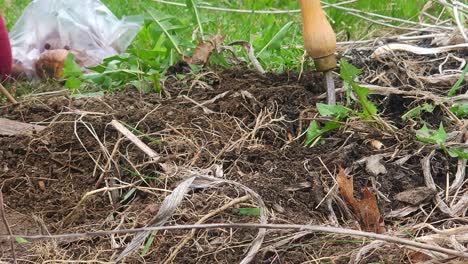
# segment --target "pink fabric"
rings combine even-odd
[[[0,16],[0,81],[2,81],[9,75],[10,75],[12,67],[12,56],[10,43],[6,26],[3,19],[1,15]]]

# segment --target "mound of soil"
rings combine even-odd
[[[75,99],[68,96],[34,97],[16,106],[1,107],[0,117],[47,126],[45,130],[30,136],[0,137],[0,178],[5,205],[5,214],[12,233],[25,235],[69,233],[142,227],[148,224],[165,198],[185,177],[177,170],[211,171],[222,168],[222,177],[245,185],[260,195],[268,209],[269,223],[330,224],[331,211],[335,212],[341,226],[360,228],[346,210],[333,202],[329,208],[326,202],[329,192],[336,196],[334,175],[338,166],[349,168],[354,176],[354,188],[358,194],[363,186],[372,186],[383,215],[404,206],[393,198],[397,193],[425,185],[420,160],[429,152],[424,149],[414,154],[421,145],[415,142],[411,128],[403,126],[393,135],[371,123],[360,120],[346,123],[337,131],[328,134],[312,147],[304,147],[304,134],[311,120],[318,118],[315,106],[324,90],[321,76],[308,71],[300,78],[295,72],[261,75],[247,69],[233,69],[195,75],[190,73],[182,80],[169,77],[161,94],[145,94],[131,88],[104,96]],[[255,258],[255,263],[298,263],[314,260],[345,264],[364,241],[336,235],[308,234],[283,244],[274,243],[291,236],[291,232],[268,232],[261,252]],[[108,261],[131,241],[134,235],[115,235],[95,238],[32,241],[24,244],[15,244],[16,257],[21,260],[37,263],[45,261]],[[198,230],[174,258],[173,263],[237,263],[243,258],[256,232],[238,229],[226,230]],[[191,224],[237,197],[244,195],[242,190],[230,186],[191,192],[167,224]],[[163,263],[181,240],[187,236],[188,231],[159,232],[145,255],[134,254],[126,258],[126,263]],[[157,162],[151,161],[139,148],[125,138],[109,123],[116,119],[127,126],[162,158]],[[233,208],[208,218],[207,223],[254,223],[259,221],[257,216],[241,214]],[[405,251],[390,245],[371,254],[370,260],[383,260],[387,263],[407,262]],[[444,154],[436,154],[433,161],[433,177],[440,186],[445,186],[447,171],[453,169]],[[379,154],[386,172],[376,175],[370,172],[361,160]],[[392,120],[401,115],[402,107],[388,107],[384,99],[379,107],[386,109],[381,118]],[[11,244],[3,242],[0,260],[12,261]],[[385,219],[387,226],[402,224],[404,220]],[[259,206],[245,201],[236,208]],[[161,163],[174,168],[171,174],[162,169]],[[372,146],[375,140],[383,144],[381,150]],[[438,214],[432,214],[428,220],[438,219]],[[5,235],[8,231],[1,226],[0,233]],[[407,100],[397,96],[391,100]]]

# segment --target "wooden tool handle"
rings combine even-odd
[[[336,35],[326,17],[325,13],[322,8],[319,0],[299,0],[303,21],[303,30],[304,46],[308,54],[313,58],[318,71],[327,71],[336,67],[336,60],[335,56],[336,46]]]

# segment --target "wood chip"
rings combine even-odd
[[[30,124],[16,121],[3,118],[0,118],[0,136],[9,136],[24,135],[28,135],[33,134],[33,133],[42,131],[45,127],[37,125]]]
[[[418,187],[413,189],[412,189],[396,194],[395,197],[396,200],[401,202],[416,206],[433,198],[436,193],[434,190],[428,187]]]

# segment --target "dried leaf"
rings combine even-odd
[[[425,262],[431,260],[432,258],[426,254],[422,252],[412,251],[410,251],[407,255],[410,262],[411,263],[413,264]]]
[[[353,192],[353,178],[349,177],[345,174],[345,170],[340,166],[339,168],[339,172],[337,176],[337,182],[340,193],[348,204],[352,207],[353,210],[356,214],[358,211],[357,201],[354,197]]]
[[[185,58],[184,57],[184,61],[190,64],[195,64],[202,65],[207,63],[212,52],[218,48],[224,41],[224,36],[223,36],[219,33],[215,34],[209,41],[202,42],[204,41],[199,42],[192,56],[193,57]]]
[[[36,74],[42,79],[50,78],[59,79],[63,76],[63,69],[64,63],[70,51],[63,49],[58,49],[56,50],[50,50],[43,52],[37,61],[36,60],[35,66]]]
[[[426,12],[428,10],[433,6],[433,4],[432,0],[430,1],[428,1],[423,7],[419,15],[419,22],[422,23],[423,23],[423,16]]]
[[[362,229],[369,232],[382,233],[386,232],[383,218],[381,215],[377,203],[377,201],[373,193],[371,193],[367,187],[364,187],[362,191],[362,199],[360,200],[354,198],[353,191],[353,178],[346,175],[344,169],[341,167],[339,167],[339,172],[337,176],[337,182],[340,193],[343,197],[345,201],[349,204],[358,220]]]
[[[382,155],[373,155],[365,158],[364,159],[366,163],[366,169],[371,173],[376,176],[380,174],[386,174],[387,172],[386,168],[381,162],[381,161],[383,157]]]
[[[212,42],[199,42],[196,48],[192,57],[183,59],[188,63],[191,64],[206,64],[208,60],[210,55],[214,49],[214,46],[210,43]]]
[[[381,147],[384,147],[383,143],[381,141],[377,140],[374,140],[374,139],[370,141],[371,146],[376,150],[379,150],[383,148]]]
[[[372,194],[366,186],[362,191],[362,195],[363,195],[362,199],[358,202],[359,210],[359,218],[361,226],[365,231],[372,232],[380,234],[385,232],[384,222],[379,210],[376,199],[373,193]]]

